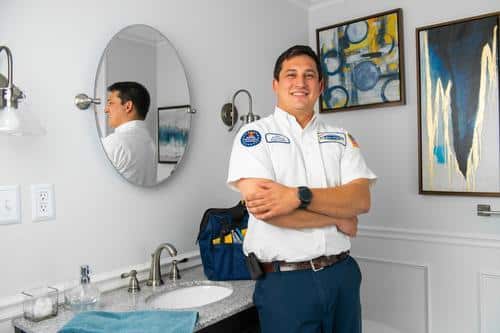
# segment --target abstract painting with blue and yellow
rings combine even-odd
[[[420,138],[421,169],[420,192],[450,192],[448,194],[487,194],[498,195],[500,191],[499,93],[498,78],[499,70],[498,37],[499,15],[497,14],[461,20],[417,29],[417,44],[419,59]]]
[[[402,68],[401,21],[401,9],[391,11],[378,14],[372,16],[318,29],[317,34],[318,52],[325,77],[325,88],[320,100],[320,112],[337,111],[398,104],[404,103],[404,96]]]

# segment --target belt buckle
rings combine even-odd
[[[312,259],[308,262],[310,262],[311,267],[314,272],[320,271],[324,269],[324,267],[316,268],[314,264],[313,259]]]

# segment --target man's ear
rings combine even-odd
[[[320,81],[320,94],[322,94],[324,90],[325,86],[325,78],[323,77]]]
[[[274,92],[277,92],[278,88],[278,80],[274,79],[273,79],[272,83],[272,87]]]
[[[128,101],[124,103],[125,111],[128,113],[132,112],[134,108],[133,102],[132,101]]]

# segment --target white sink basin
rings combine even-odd
[[[201,281],[197,282],[190,282],[182,284],[182,283],[170,289],[159,294],[153,295],[146,299],[146,301],[152,308],[173,309],[179,309],[200,307],[211,303],[219,301],[231,295],[233,290],[230,286],[215,284],[209,281]]]

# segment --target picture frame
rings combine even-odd
[[[482,15],[416,28],[418,114],[419,194],[442,195],[480,196],[496,197],[500,196],[500,172],[499,99],[499,41],[500,11]]]
[[[158,149],[158,162],[163,163],[174,164],[178,163],[183,154],[187,144],[190,125],[190,105],[181,105],[177,106],[172,106],[158,107],[158,122],[157,120],[158,128],[157,135]]]
[[[320,61],[324,78],[325,87],[319,99],[320,113],[357,110],[361,109],[385,107],[405,104],[405,81],[404,68],[403,25],[402,8],[387,11],[316,29],[317,52]]]

